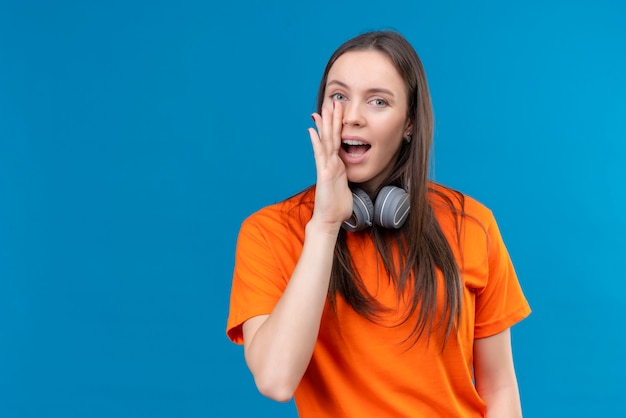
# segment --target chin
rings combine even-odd
[[[348,178],[348,182],[354,184],[360,184],[365,183],[371,179],[370,177],[358,175],[348,175],[347,178]]]
[[[379,173],[372,173],[371,170],[368,170],[364,167],[356,167],[352,166],[352,167],[348,166],[346,173],[348,181],[352,183],[365,183],[377,178]]]

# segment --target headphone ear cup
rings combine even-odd
[[[374,206],[370,198],[364,190],[356,188],[352,190],[353,202],[353,212],[350,218],[342,223],[342,228],[351,232],[356,232],[372,226],[372,221],[374,213]]]
[[[407,192],[403,189],[395,186],[385,186],[380,191],[377,196],[374,209],[375,217],[374,222],[380,226],[391,229],[399,229],[405,222],[408,216],[410,207],[409,196]]]

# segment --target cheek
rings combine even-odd
[[[325,97],[323,102],[322,105],[322,109],[324,109],[328,111],[332,111],[333,107],[333,101],[327,97]]]
[[[393,142],[401,142],[405,131],[404,121],[397,118],[390,118],[383,121],[379,124],[381,131],[386,131],[386,136],[388,141]]]

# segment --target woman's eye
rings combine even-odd
[[[373,104],[378,107],[382,107],[387,105],[387,103],[385,100],[381,99],[374,99],[370,102]]]
[[[345,96],[343,94],[339,93],[335,93],[331,95],[331,99],[334,100],[344,100],[345,98]]]

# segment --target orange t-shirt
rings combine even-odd
[[[529,315],[530,308],[523,294],[507,251],[491,211],[475,200],[465,196],[461,238],[462,258],[457,247],[457,227],[452,214],[435,194],[430,193],[431,202],[438,220],[456,255],[463,283],[462,314],[457,337],[451,337],[443,350],[439,338],[428,341],[423,336],[413,345],[405,341],[414,326],[410,321],[397,325],[406,307],[396,294],[396,290],[381,265],[370,235],[367,231],[347,234],[347,245],[367,290],[385,305],[397,309],[376,323],[359,316],[341,297],[337,297],[336,316],[327,305],[323,314],[318,339],[309,365],[295,393],[295,403],[301,418],[384,417],[484,417],[486,409],[473,384],[473,343],[475,338],[487,337],[501,332]],[[314,194],[313,189],[259,211],[243,221],[238,239],[227,329],[227,335],[234,343],[243,344],[242,324],[251,317],[270,313],[285,289],[299,257],[303,245],[305,226],[312,214]],[[452,192],[442,187],[430,184],[454,199]],[[440,274],[439,289],[444,285]]]

